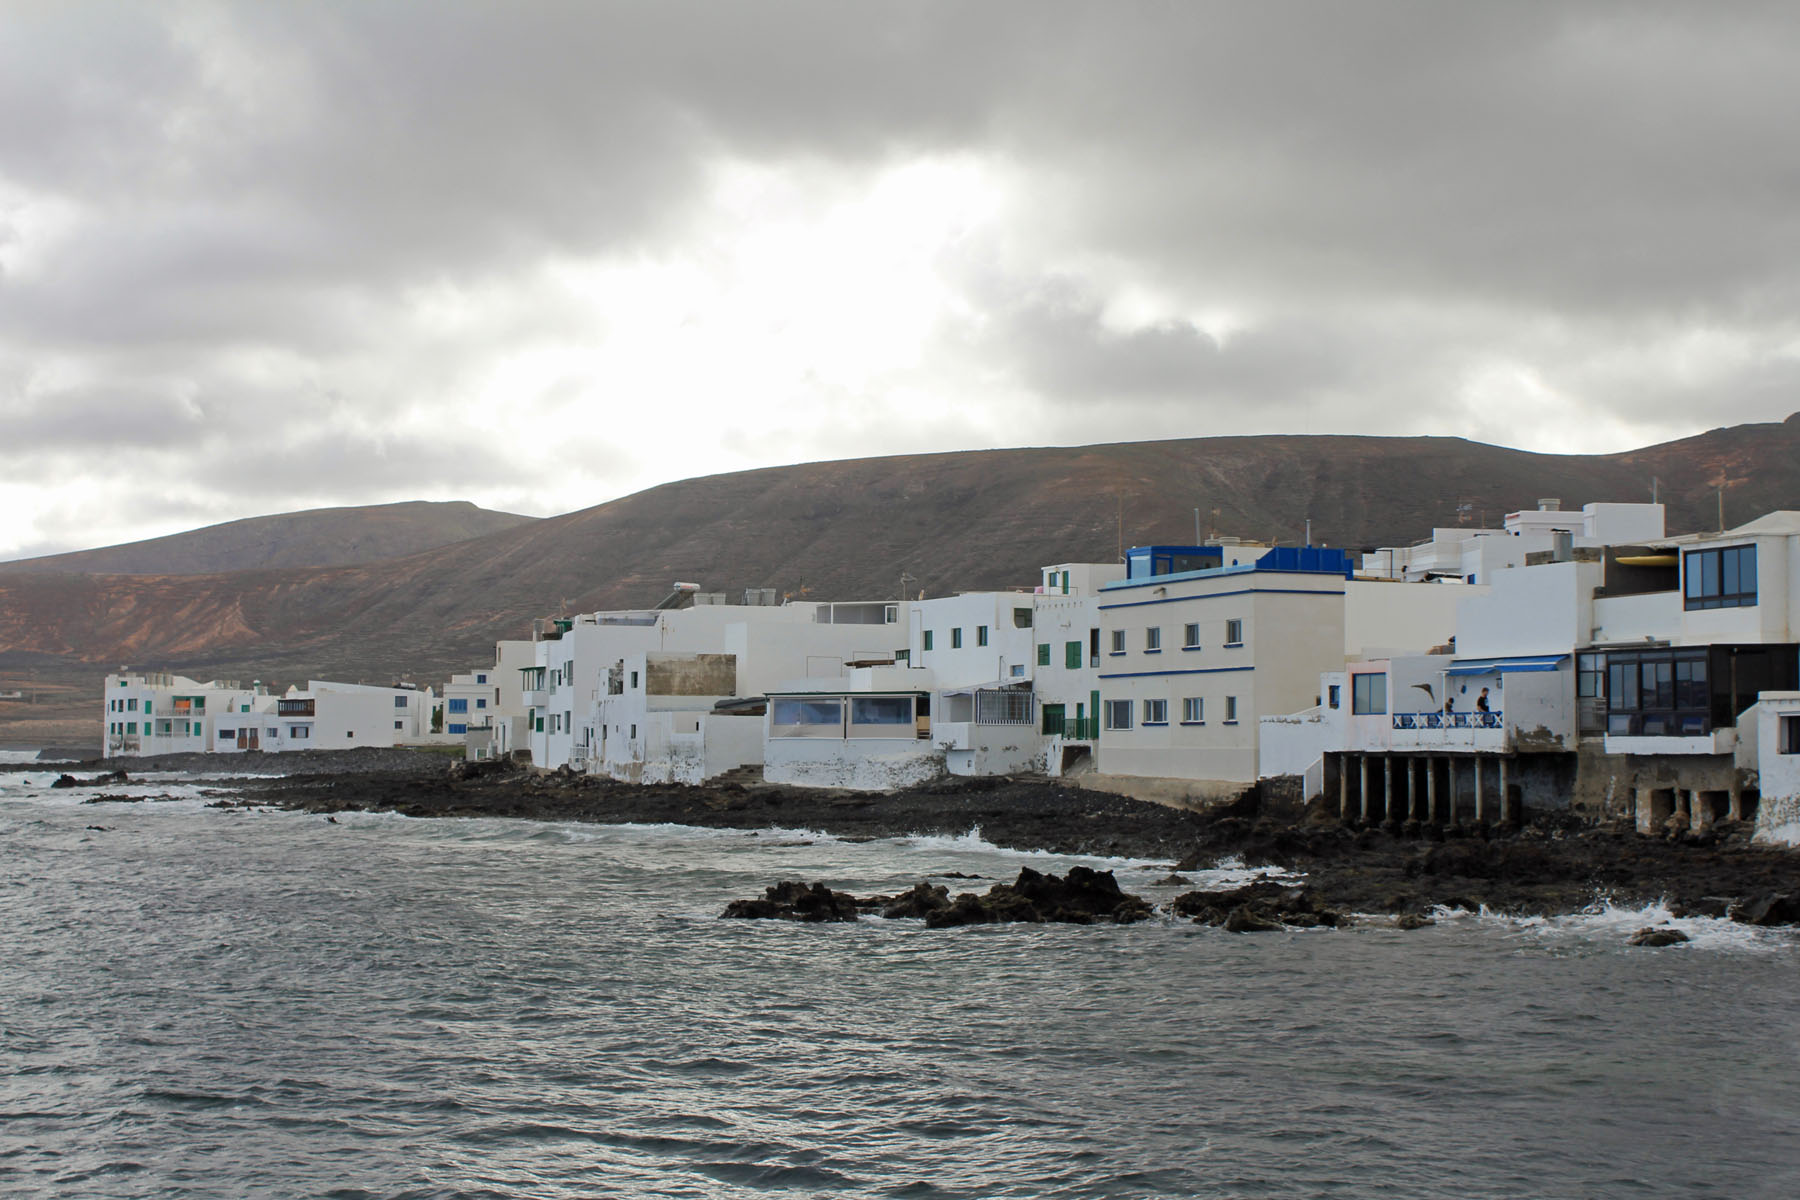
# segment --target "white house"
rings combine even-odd
[[[1499,530],[1458,526],[1433,528],[1431,538],[1411,546],[1382,548],[1363,555],[1359,576],[1420,582],[1487,583],[1499,570],[1524,565],[1532,555],[1553,551],[1561,534],[1573,548],[1646,542],[1664,537],[1664,507],[1656,503],[1590,503],[1578,512],[1563,510],[1558,499],[1542,499],[1537,509],[1507,513]]]
[[[246,688],[227,680],[201,684],[182,676],[156,672],[127,672],[108,676],[105,688],[107,755],[147,755],[186,752],[224,753],[389,746],[420,742],[427,732],[434,696],[431,690],[405,686],[379,687],[311,680],[305,689],[293,688],[276,698],[258,683]]]

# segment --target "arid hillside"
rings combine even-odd
[[[465,501],[441,502],[414,501],[381,505],[329,508],[243,519],[154,539],[37,558],[0,562],[0,573],[59,573],[156,575],[212,574],[243,569],[353,565],[402,556],[535,522],[538,518],[483,509]]]
[[[1800,504],[1800,420],[1741,426],[1613,456],[1553,456],[1443,438],[1266,436],[905,456],[820,463],[721,475],[666,485],[599,506],[396,558],[347,566],[244,570],[202,575],[0,574],[0,676],[25,670],[97,696],[100,675],[120,664],[286,682],[310,675],[381,681],[404,677],[427,683],[490,657],[495,638],[522,635],[535,615],[655,603],[679,579],[721,591],[763,585],[814,598],[888,598],[908,593],[1031,585],[1046,562],[1116,559],[1120,543],[1181,542],[1200,532],[1295,542],[1311,517],[1314,541],[1353,548],[1418,540],[1468,504],[1470,521],[1497,524],[1505,513],[1554,495],[1571,508],[1593,500],[1647,500],[1655,478],[1674,532],[1717,527],[1721,487],[1727,524]]]

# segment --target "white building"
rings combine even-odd
[[[1619,503],[1590,503],[1578,512],[1562,510],[1559,499],[1542,499],[1537,509],[1506,514],[1501,529],[1437,527],[1429,539],[1411,546],[1382,548],[1364,555],[1358,574],[1363,577],[1423,582],[1486,583],[1505,568],[1525,565],[1530,556],[1555,551],[1560,533],[1573,548],[1650,542],[1664,537],[1664,507],[1659,504]]]
[[[105,687],[106,753],[110,756],[192,752],[223,753],[392,746],[421,743],[427,733],[434,697],[431,690],[403,686],[379,687],[311,680],[305,689],[293,688],[276,698],[258,683],[248,688],[227,680],[202,684],[182,676],[156,672],[127,672],[108,676]]]

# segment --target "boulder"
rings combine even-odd
[[[880,907],[880,915],[885,918],[928,918],[933,913],[948,907],[950,903],[947,888],[920,882],[907,892],[890,899]]]
[[[1229,913],[1223,924],[1225,930],[1236,933],[1279,931],[1284,927],[1280,921],[1267,916],[1247,904],[1238,906]]]
[[[1745,901],[1733,907],[1729,913],[1732,920],[1744,924],[1756,926],[1771,926],[1790,925],[1800,923],[1800,894],[1788,893],[1769,893]]]
[[[1394,921],[1397,929],[1409,931],[1436,925],[1435,920],[1416,913],[1403,913]]]
[[[833,891],[821,883],[807,884],[792,880],[766,888],[764,898],[732,901],[721,916],[729,918],[764,919],[781,919],[808,922],[845,922],[858,920],[857,902],[850,894]]]
[[[1676,929],[1665,927],[1646,927],[1635,932],[1628,939],[1627,945],[1645,947],[1661,947],[1688,942],[1690,940],[1687,935]]]
[[[1023,868],[1013,884],[997,884],[984,894],[962,893],[946,906],[926,914],[928,928],[1011,922],[1046,922],[1088,924],[1099,922],[1130,923],[1148,918],[1152,910],[1148,902],[1120,890],[1112,873],[1075,865],[1063,878]]]

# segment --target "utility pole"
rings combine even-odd
[[[1123,529],[1123,496],[1121,492],[1116,496],[1118,507],[1117,525],[1118,533],[1118,558],[1120,562],[1125,562],[1125,555]]]
[[[1200,510],[1197,506],[1194,510],[1195,539],[1194,544],[1197,546],[1201,544]]]
[[[1307,517],[1305,523],[1305,546],[1310,547],[1312,541],[1311,530],[1311,522],[1310,517]]]

